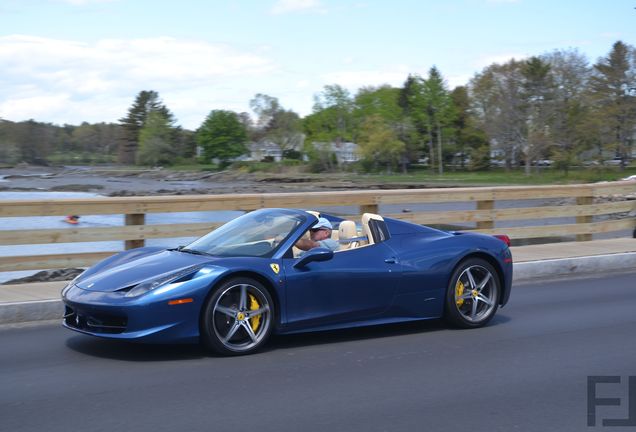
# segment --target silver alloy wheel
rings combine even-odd
[[[497,289],[498,286],[495,280],[495,276],[486,268],[480,265],[473,265],[463,270],[456,282],[455,290],[455,304],[459,312],[463,318],[472,323],[478,323],[489,317],[497,305],[498,294]]]
[[[259,288],[249,284],[241,283],[229,287],[218,297],[213,309],[212,318],[212,326],[216,336],[226,349],[236,352],[245,352],[257,346],[268,333],[271,318],[270,307],[266,297]]]

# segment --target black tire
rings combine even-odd
[[[462,328],[476,328],[484,326],[494,317],[499,305],[500,281],[497,272],[489,262],[479,258],[469,258],[458,265],[454,271],[446,291],[445,310],[444,318],[454,326]]]
[[[203,309],[201,319],[201,342],[208,349],[218,354],[225,355],[243,355],[253,353],[263,346],[271,334],[274,322],[274,305],[268,290],[259,282],[251,278],[237,277],[226,281],[216,288]]]

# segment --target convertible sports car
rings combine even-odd
[[[161,343],[201,341],[210,350],[227,355],[248,354],[262,347],[272,332],[282,334],[445,317],[453,325],[465,328],[481,327],[492,319],[498,307],[506,304],[511,294],[512,262],[508,237],[445,231],[366,213],[360,223],[310,211],[289,209],[262,209],[239,217],[186,246],[173,249],[146,247],[121,252],[88,269],[65,287],[61,294],[65,305],[64,327],[99,337]],[[317,247],[304,252],[294,245],[318,223],[318,216],[326,218],[335,226],[331,237],[339,241],[338,251]]]

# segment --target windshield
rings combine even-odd
[[[306,218],[306,216],[282,210],[258,210],[239,217],[227,223],[208,234],[196,240],[183,249],[192,250],[216,256],[257,256],[264,257],[270,255],[282,241],[286,240]]]

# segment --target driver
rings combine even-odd
[[[323,247],[335,251],[339,248],[339,242],[331,238],[332,226],[329,220],[323,217],[319,217],[318,221],[310,230],[310,234],[309,238],[302,238],[297,241],[295,245],[298,248],[305,251],[318,247]]]

